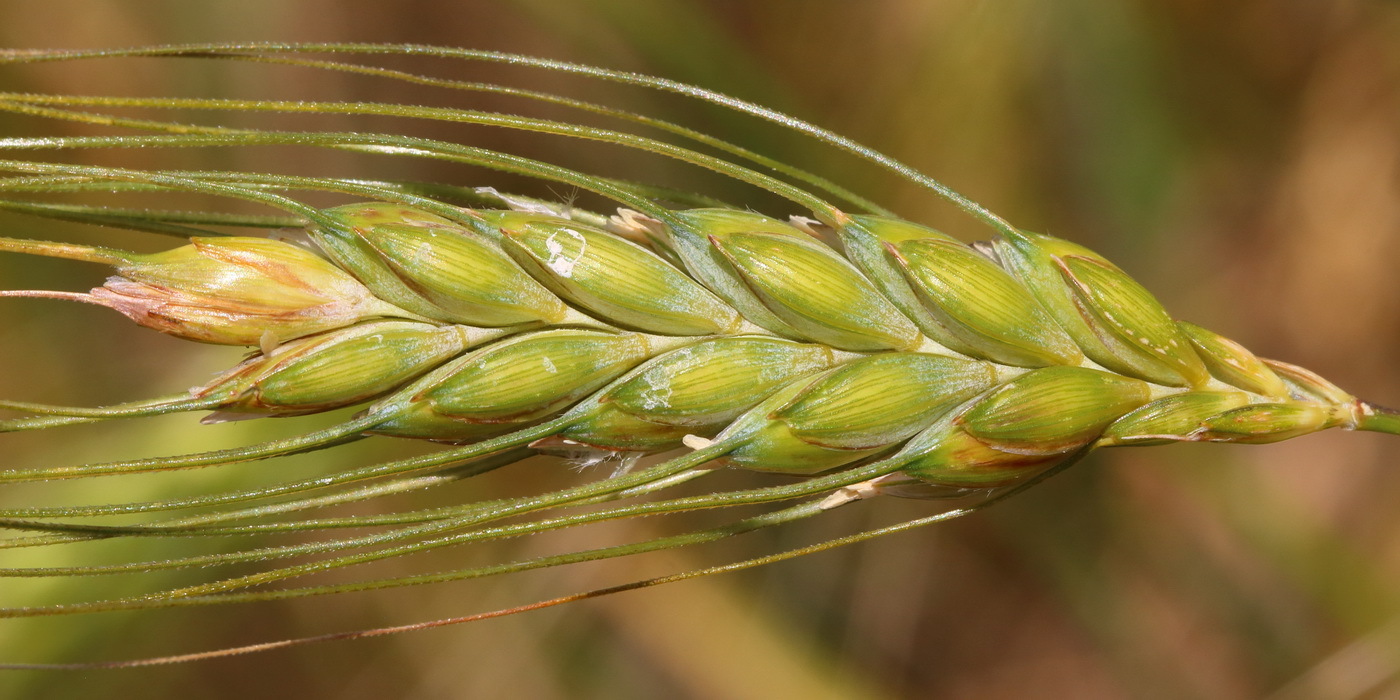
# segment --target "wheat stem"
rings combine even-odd
[[[1355,429],[1360,430],[1386,433],[1400,436],[1400,412],[1380,405],[1365,402],[1361,402],[1360,416]]]

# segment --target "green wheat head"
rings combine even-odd
[[[0,54],[10,64],[161,56],[273,63],[299,70],[348,72],[462,93],[496,93],[608,118],[618,129],[475,110],[372,102],[306,102],[2,93],[0,110],[100,127],[108,136],[4,136],[0,209],[184,239],[155,254],[15,237],[0,239],[0,252],[78,259],[111,267],[112,277],[92,291],[6,290],[0,296],[68,299],[106,306],[149,328],[190,340],[252,348],[247,358],[190,392],[92,409],[0,401],[0,431],[54,430],[81,436],[82,424],[202,411],[208,421],[360,409],[326,429],[237,448],[128,461],[22,469],[0,464],[0,482],[42,482],[53,499],[0,510],[1,548],[14,552],[128,538],[179,538],[210,543],[205,553],[55,568],[4,565],[0,577],[84,577],[89,598],[64,604],[0,609],[9,618],[295,598],[493,576],[691,545],[810,518],[855,501],[907,496],[931,501],[927,517],[794,551],[620,587],[626,588],[750,566],[964,515],[1025,489],[1097,447],[1200,441],[1266,443],[1334,427],[1400,433],[1398,414],[1362,401],[1301,367],[1262,358],[1213,331],[1173,318],[1149,292],[1104,257],[1068,241],[1021,230],[926,176],[840,136],[750,103],[670,81],[521,56],[427,47],[356,45],[256,45]],[[986,224],[991,241],[970,245],[899,216],[839,185],[683,126],[558,95],[416,75],[367,63],[382,55],[521,66],[674,93],[767,120],[893,171]],[[401,117],[488,126],[597,141],[699,166],[788,201],[780,220],[694,193],[602,177],[469,144],[369,131],[272,131],[127,116],[180,109],[211,116],[259,112]],[[93,150],[250,148],[292,146],[473,165],[599,196],[615,204],[607,211],[501,192],[485,183],[428,183],[261,172],[158,170],[75,164],[50,157]],[[66,484],[116,475],[221,467],[394,437],[434,441],[440,448],[420,456],[353,467],[271,485],[151,501],[63,504]],[[604,522],[742,506],[760,507],[721,525],[631,543],[419,575],[302,582],[310,575],[421,552]],[[566,488],[424,509],[340,515],[331,507],[455,484],[541,452],[615,464],[614,470],[585,472]],[[106,575],[197,569],[200,583],[119,595],[105,593]],[[129,208],[99,202],[112,191],[148,199],[228,201],[224,209]],[[723,468],[789,476],[781,484],[733,490],[703,485]],[[266,209],[259,215],[239,213],[248,202]],[[341,204],[311,206],[329,194]]]

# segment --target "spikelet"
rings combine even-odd
[[[8,149],[292,143],[416,154],[523,172],[611,197],[622,207],[612,216],[483,189],[426,197],[425,189],[361,181],[235,173],[200,175],[7,160],[9,170],[29,174],[38,190],[130,187],[170,194],[210,193],[277,206],[303,228],[306,245],[260,238],[203,236],[153,256],[39,241],[0,238],[0,250],[80,259],[114,266],[115,277],[87,294],[20,290],[5,295],[72,298],[112,307],[143,326],[188,339],[259,348],[225,373],[186,394],[97,409],[3,403],[23,415],[0,423],[13,432],[182,411],[213,411],[210,419],[301,415],[360,405],[359,412],[329,428],[296,437],[228,450],[109,463],[0,472],[0,481],[21,482],[228,465],[387,436],[444,443],[437,452],[260,488],[143,502],[10,508],[2,514],[11,529],[44,532],[11,540],[31,547],[115,536],[205,536],[312,531],[349,524],[382,529],[309,543],[292,542],[146,562],[0,571],[4,576],[78,576],[257,561],[259,571],[238,576],[217,568],[199,583],[126,597],[101,594],[67,605],[3,610],[12,617],[294,597],[483,576],[679,546],[811,517],[852,501],[887,495],[935,499],[972,496],[980,507],[1022,489],[1097,447],[1200,441],[1265,443],[1332,428],[1400,433],[1396,414],[1358,399],[1304,369],[1259,358],[1235,342],[1171,316],[1149,292],[1101,255],[1062,239],[1021,231],[935,184],[933,188],[994,228],[990,245],[969,246],[938,231],[882,214],[847,214],[809,191],[723,159],[631,134],[593,129],[586,135],[702,164],[785,197],[802,213],[789,222],[725,206],[681,207],[648,190],[458,144],[380,135],[233,131],[111,119],[153,134],[4,141]],[[271,591],[253,587],[303,575],[435,548],[658,513],[794,500],[798,502],[718,528],[539,560],[380,581],[317,584]],[[624,460],[678,450],[681,456],[538,495],[343,521],[302,515],[308,510],[460,480],[537,452]],[[753,489],[668,497],[666,489],[722,468],[786,474],[798,480]],[[442,118],[572,134],[570,124],[461,111]],[[34,95],[15,103],[57,118],[83,119],[80,100]],[[333,191],[359,201],[321,209],[268,189]],[[903,166],[796,121],[798,129],[898,170]],[[671,90],[671,83],[577,67],[598,77]],[[131,227],[160,228],[159,211],[127,216]],[[787,168],[780,172],[818,191],[834,189],[814,177]],[[81,214],[109,224],[121,212],[94,205]],[[74,519],[120,514],[140,517],[118,526]],[[205,226],[248,223],[231,215],[208,213]],[[147,98],[139,106],[174,107],[182,101]],[[275,103],[241,103],[240,109],[281,109]],[[940,512],[910,526],[970,511]],[[409,114],[413,109],[386,104],[384,113]],[[199,516],[163,515],[197,506]],[[236,57],[261,53],[226,47]]]

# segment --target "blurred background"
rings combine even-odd
[[[734,94],[808,119],[916,166],[1023,227],[1065,237],[1099,250],[1152,289],[1175,315],[1222,332],[1265,356],[1304,365],[1374,402],[1400,405],[1400,3],[1379,1],[1209,0],[801,0],[550,0],[357,2],[266,0],[219,3],[54,1],[1,9],[0,40],[8,48],[75,48],[239,40],[412,42],[520,52],[654,74]],[[1400,444],[1395,437],[1334,431],[1267,447],[1191,445],[1106,451],[1027,493],[976,516],[782,564],[464,626],[167,668],[85,673],[6,672],[0,679],[6,697],[183,696],[686,698],[1362,698],[1400,697]],[[78,661],[153,655],[471,613],[646,575],[748,557],[935,511],[939,504],[885,499],[840,510],[819,521],[674,555],[511,579],[236,609],[11,621],[0,623],[0,661]],[[88,405],[178,391],[237,359],[237,350],[192,345],[135,328],[109,311],[31,299],[0,303],[0,397]],[[337,75],[218,62],[129,60],[21,67],[0,71],[4,91],[403,101],[522,112],[529,104]],[[913,219],[973,240],[989,234],[921,189],[767,125],[651,93],[517,69],[433,61],[387,62],[426,73],[547,89],[673,119],[827,175]],[[544,158],[590,171],[704,191],[782,218],[798,211],[680,165],[595,146],[482,128],[286,116],[288,128],[399,128]],[[194,428],[191,416],[0,439],[5,466],[38,466],[205,449],[295,432],[310,424]],[[575,194],[481,171],[347,156],[258,152],[80,154],[66,157],[147,167],[247,168],[440,180],[564,198]],[[154,497],[319,472],[424,449],[387,441],[224,474],[187,473],[71,486],[71,502]],[[0,256],[0,287],[84,289],[104,277],[91,266]],[[158,238],[5,216],[6,234],[158,249]],[[31,580],[0,585],[4,606],[82,597],[81,585],[121,593],[122,580]],[[4,134],[79,133],[75,127],[4,116]],[[508,542],[486,553],[509,558],[539,553],[534,541]],[[558,479],[559,466],[543,463],[503,477]],[[457,567],[480,554],[447,552],[426,566]],[[29,490],[9,486],[0,503],[25,504]],[[54,554],[24,552],[8,561],[31,566]],[[82,562],[103,555],[95,548],[63,555]]]

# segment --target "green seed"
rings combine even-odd
[[[560,220],[541,220],[515,228],[505,228],[503,246],[523,267],[558,295],[616,324],[649,332],[679,335],[708,335],[736,331],[743,321],[737,312],[700,285],[646,249],[606,232]]]
[[[917,328],[891,304],[850,264],[829,248],[808,238],[770,233],[731,233],[711,239],[766,307],[805,338],[848,351],[911,350],[921,346],[922,337]]]
[[[1188,392],[1160,398],[1124,416],[1110,425],[1099,442],[1100,446],[1162,444],[1174,441],[1194,440],[1193,434],[1201,428],[1208,419],[1249,403],[1249,396],[1240,392],[1212,392]]]
[[[794,237],[805,235],[785,223],[757,214],[720,209],[695,209],[673,213],[680,225],[669,229],[669,249],[673,251],[689,274],[742,314],[748,321],[775,334],[799,340],[805,336],[767,308],[718,249],[712,245],[711,236],[728,234],[737,231],[766,231]]]
[[[1147,402],[1150,397],[1150,389],[1144,382],[1099,371],[1076,367],[1050,367],[1031,371],[997,388],[959,417],[958,421],[970,435],[994,447],[1022,454],[1059,454],[1078,448],[1096,439],[1110,423]]]
[[[1285,384],[1294,398],[1307,401],[1314,401],[1326,404],[1350,404],[1356,401],[1355,397],[1310,370],[1284,362],[1266,359],[1262,360]]]
[[[809,236],[783,221],[750,211],[715,208],[699,208],[677,212],[677,217],[705,235],[722,237],[736,233],[766,233],[798,239],[809,239]]]
[[[251,358],[209,384],[191,392],[200,397],[228,393],[234,397],[221,411],[257,413],[295,414],[317,412],[366,401],[394,389],[433,368],[480,341],[480,332],[472,328],[407,322],[387,321],[368,323],[299,340],[276,348],[272,353]]]
[[[275,240],[245,237],[193,238],[190,245],[150,255],[133,255],[116,269],[120,275],[90,293],[97,302],[121,312],[144,326],[189,339],[220,344],[273,346],[280,342],[346,326],[362,320],[389,316],[413,318],[413,314],[377,299],[367,288],[328,261],[302,248]]]
[[[836,360],[826,347],[764,337],[732,337],[701,342],[665,354],[639,368],[633,375],[601,393],[586,410],[585,416],[560,434],[559,439],[610,449],[653,451],[678,447],[688,433],[709,437],[774,391],[798,378],[829,368]]]
[[[401,295],[407,291],[431,304],[445,320],[471,325],[496,327],[535,322],[558,322],[569,312],[564,303],[517,266],[496,244],[446,219],[400,206],[361,203],[328,211],[348,223],[345,231],[313,230],[315,239],[330,250],[342,252],[342,261],[377,292]],[[344,240],[351,235],[359,240]]]
[[[1022,232],[995,242],[997,255],[1010,272],[1023,282],[1090,359],[1108,370],[1168,386],[1202,386],[1209,374],[1158,302],[1135,281],[1087,248],[1048,236]]]
[[[373,430],[377,433],[447,440],[469,439],[555,414],[593,392],[651,356],[656,349],[644,335],[633,333],[612,333],[584,330],[550,330],[521,334],[482,348],[445,366],[409,388],[369,409],[371,414],[385,414],[387,419]]]
[[[1101,341],[1116,351],[1116,358],[1137,368],[1137,376],[1163,385],[1200,387],[1208,381],[1208,372],[1181,331],[1158,301],[1143,287],[1112,264],[1097,257],[1063,256],[1060,260],[1061,270],[1075,289],[1080,308],[1089,311]]]
[[[917,437],[901,454],[914,454],[900,473],[931,485],[970,488],[990,488],[1011,484],[1051,466],[1065,458],[1063,453],[1026,454],[998,449],[971,435],[951,421],[946,421],[929,428],[926,446]]]
[[[965,404],[911,440],[896,457],[906,462],[901,473],[937,486],[990,487],[1013,483],[1058,463],[1076,450],[1087,448],[1114,420],[1145,403],[1151,395],[1145,382],[1080,367],[1052,367],[1033,370]]]
[[[814,380],[798,382],[738,419],[718,440],[746,436],[749,442],[728,456],[731,463],[749,469],[813,473],[837,466],[890,447],[920,431],[952,407],[996,384],[995,372],[986,363],[915,353],[889,353],[859,359],[827,372]]]
[[[845,255],[890,302],[912,321],[928,337],[937,338],[946,332],[919,300],[899,267],[888,254],[884,243],[895,243],[907,240],[930,239],[956,240],[933,229],[894,219],[870,216],[852,216],[850,224],[837,230]]]
[[[837,360],[827,347],[772,338],[750,336],[710,340],[673,351],[627,382],[607,392],[601,399],[618,409],[653,421],[684,426],[697,426],[729,421],[767,395],[797,378],[831,367]]]
[[[1205,420],[1202,427],[1193,437],[1198,440],[1258,444],[1276,442],[1318,431],[1339,424],[1334,412],[1325,407],[1311,404],[1292,404],[1272,403],[1268,404],[1255,404],[1235,409]]]
[[[835,449],[809,442],[797,436],[786,422],[773,419],[771,415],[801,396],[820,380],[811,378],[802,378],[792,382],[732,422],[715,438],[716,442],[734,446],[721,461],[726,464],[743,469],[794,474],[814,474],[854,462],[877,453],[884,448],[872,448],[860,450]]]
[[[387,265],[378,252],[360,235],[360,230],[369,229],[382,225],[401,225],[409,221],[418,221],[426,225],[442,225],[442,218],[412,208],[384,203],[364,203],[324,210],[322,214],[337,224],[333,226],[308,226],[307,233],[320,249],[339,265],[352,274],[381,298],[429,319],[449,322],[456,320],[453,313],[434,304],[399,277],[391,266]]]
[[[888,445],[902,440],[924,428],[936,417],[970,397],[982,393],[996,384],[996,373],[988,363],[914,353],[889,353],[856,360],[825,374],[800,397],[770,415],[773,419],[785,422],[795,435],[808,442],[836,449],[861,449]]]
[[[934,339],[969,356],[983,357],[999,363],[1024,367],[1039,367],[1055,364],[1078,365],[1084,357],[1072,340],[1049,316],[1037,301],[1012,277],[988,259],[960,243],[935,239],[919,239],[886,245],[942,331]]]
[[[1194,324],[1178,321],[1178,326],[1190,341],[1212,376],[1221,381],[1248,391],[1276,398],[1286,398],[1290,395],[1287,385],[1255,355],[1239,344]]]

